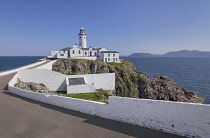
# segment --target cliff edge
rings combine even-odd
[[[174,101],[183,102],[204,103],[204,99],[200,97],[194,93],[187,90],[179,86],[166,76],[162,76],[158,77],[150,78],[141,72],[135,71],[132,63],[126,60],[122,60],[122,63],[105,63],[100,61],[96,61],[81,59],[62,59],[55,62],[52,67],[52,70],[58,72],[69,75],[84,74],[108,73],[115,73],[116,77],[115,90],[114,95],[118,96],[136,98],[142,98],[160,100]]]

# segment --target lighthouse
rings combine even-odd
[[[87,48],[86,40],[86,36],[85,29],[83,27],[80,29],[79,36],[79,47],[83,48]]]

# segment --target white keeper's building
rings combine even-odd
[[[101,48],[95,47],[94,48],[90,47],[89,48],[87,47],[86,36],[85,29],[83,28],[81,28],[79,34],[79,46],[76,44],[73,45],[73,47],[68,47],[64,48],[59,51],[52,51],[52,55],[51,58],[56,59],[69,58],[78,59],[76,58],[82,59],[99,60],[105,62],[120,62],[119,57],[119,52],[115,51],[109,51],[109,50],[105,48]]]

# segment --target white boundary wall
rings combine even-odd
[[[51,61],[48,63],[44,65],[40,66],[34,69],[43,69],[52,70],[52,64],[56,62],[58,60],[55,60]]]
[[[48,88],[54,91],[67,91],[66,78],[71,78],[84,77],[88,85],[94,85],[96,89],[100,89],[101,88],[107,90],[114,90],[115,88],[115,73],[110,73],[96,74],[92,74],[74,75],[66,75],[53,71],[52,71],[45,69],[26,69],[28,70],[24,70],[18,71],[18,72],[15,76],[24,82],[30,82],[41,83],[45,84]],[[10,85],[13,86],[16,82]]]
[[[64,108],[65,108],[81,112],[106,118],[108,118],[108,104],[104,103],[91,101],[79,99],[66,97],[59,96],[53,95],[46,95],[41,93],[31,92],[24,90],[11,86],[9,86],[9,92],[24,97],[45,103],[50,104]]]
[[[124,122],[155,129],[177,134],[191,136],[209,138],[210,136],[210,105],[189,103],[174,102],[145,99],[141,99],[118,97],[109,97],[109,102],[108,104],[97,102],[66,97],[56,96],[51,96],[33,92],[29,92],[9,85],[9,91],[17,95],[38,101],[69,109],[77,111],[110,119]]]

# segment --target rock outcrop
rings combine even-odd
[[[52,70],[55,71],[65,74],[69,75],[78,74],[84,74],[107,73],[115,73],[116,75],[116,79],[115,92],[111,92],[115,95],[118,96],[136,98],[143,98],[161,100],[177,101],[182,102],[187,102],[204,103],[204,100],[200,97],[198,96],[194,93],[190,92],[185,89],[180,87],[173,82],[172,80],[165,76],[150,78],[141,72],[139,72],[135,71],[132,63],[122,59],[122,63],[106,63],[98,61],[87,60],[83,59],[63,59],[56,61],[53,65]]]
[[[43,93],[49,95],[56,95],[55,93],[48,88],[43,84],[41,83],[27,82],[23,82],[19,79],[17,79],[17,82],[14,86],[19,88],[22,89],[29,91]]]
[[[149,99],[164,100],[176,101],[185,102],[202,103],[204,103],[204,99],[203,99],[195,94],[177,85],[170,79],[166,76],[161,76],[159,77],[155,77],[150,80],[149,84],[150,84],[148,88],[147,88],[142,92],[140,93],[140,97],[149,98]]]

